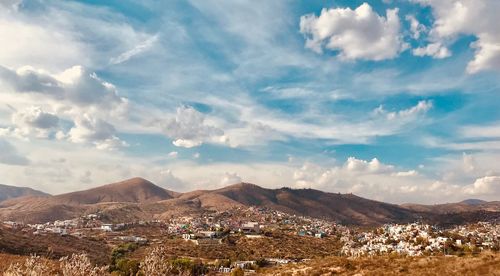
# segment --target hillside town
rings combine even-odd
[[[484,250],[498,251],[500,247],[500,225],[486,222],[459,226],[449,229],[442,229],[436,226],[421,223],[401,224],[389,224],[363,231],[358,227],[346,226],[330,221],[295,215],[265,208],[249,207],[220,212],[213,212],[192,216],[184,216],[163,220],[110,223],[100,213],[90,214],[74,219],[36,224],[24,224],[20,222],[3,221],[4,227],[36,235],[49,235],[72,236],[80,239],[97,238],[116,249],[128,244],[135,244],[133,248],[156,246],[183,241],[188,243],[180,243],[179,247],[198,247],[207,250],[215,249],[228,243],[243,239],[250,242],[256,239],[268,242],[286,237],[305,240],[290,241],[293,247],[304,241],[310,243],[315,240],[323,240],[332,244],[339,244],[336,248],[323,256],[334,255],[345,256],[353,258],[367,256],[390,254],[413,256],[477,253]],[[239,268],[251,273],[260,265],[274,266],[306,261],[307,256],[284,255],[266,255],[265,251],[260,258],[235,258],[221,263],[219,259],[214,259],[219,265],[212,268],[219,273],[226,273]]]
[[[405,225],[395,224],[388,224],[367,232],[357,233],[348,232],[348,234],[341,237],[341,239],[344,244],[341,250],[341,254],[356,257],[370,255],[390,254],[393,253],[411,256],[418,256],[436,254],[452,254],[468,252],[479,252],[486,249],[498,251],[500,247],[500,225],[486,222],[482,222],[472,225],[460,226],[450,229],[442,229],[426,224],[414,223]]]

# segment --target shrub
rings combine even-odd
[[[146,275],[151,276],[155,276],[172,275],[172,265],[168,262],[168,258],[167,254],[165,250],[166,249],[161,246],[154,248],[147,254],[143,260],[140,265],[140,272]]]
[[[3,275],[6,276],[43,276],[50,275],[50,270],[46,261],[42,259],[38,256],[33,255],[26,259],[24,263],[20,264],[20,263],[11,264],[8,268]]]
[[[119,273],[119,275],[126,276],[133,276],[137,274],[139,270],[139,262],[135,260],[131,260],[124,258],[125,259],[120,259],[116,262],[115,267],[115,271]]]
[[[64,276],[95,276],[110,275],[107,273],[108,267],[106,266],[101,267],[97,266],[93,266],[90,260],[86,254],[74,254],[70,257],[64,257],[60,259],[60,267],[61,271]]]

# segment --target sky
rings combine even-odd
[[[500,0],[373,0],[244,1],[240,0],[140,1],[122,0],[96,1],[0,0],[0,183],[33,188],[56,194],[85,189],[138,176],[143,177],[165,188],[181,192],[197,189],[213,189],[244,181],[270,188],[285,187],[318,189],[329,192],[352,193],[367,198],[394,203],[441,203],[473,198],[500,200],[500,27],[496,19],[500,11]]]

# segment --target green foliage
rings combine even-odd
[[[140,263],[136,260],[132,260],[124,258],[123,259],[119,259],[116,263],[115,267],[115,271],[119,273],[119,275],[124,276],[132,276],[137,274],[139,270],[139,265]]]
[[[118,246],[112,250],[111,255],[111,264],[109,268],[110,273],[115,271],[119,273],[119,275],[133,275],[138,272],[139,263],[134,260],[130,260],[125,257],[127,253],[135,251],[139,246],[135,243],[125,243]],[[135,273],[133,274],[129,271],[135,271]]]

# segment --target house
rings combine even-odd
[[[321,232],[322,233],[316,233],[314,236],[317,238],[322,238],[326,236],[325,233]]]
[[[101,226],[101,230],[108,232],[114,231],[113,230],[113,224],[102,224]]]
[[[194,240],[196,238],[194,234],[182,234],[182,238],[185,240]]]
[[[219,273],[229,273],[231,272],[231,268],[227,267],[223,267],[221,266],[218,270]]]
[[[247,222],[247,223],[243,223],[240,228],[240,232],[242,232],[246,234],[255,234],[260,232],[259,222]]]

